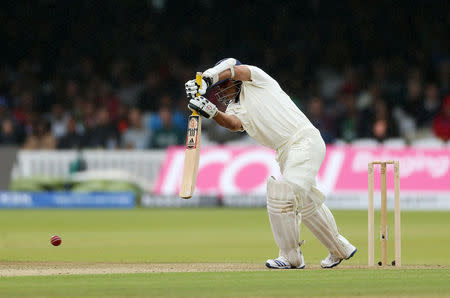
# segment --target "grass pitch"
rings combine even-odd
[[[431,270],[317,270],[313,271],[303,270],[248,272],[221,272],[137,274],[49,276],[47,277],[11,277],[0,280],[0,295],[9,297],[26,296],[33,297],[39,295],[54,297],[84,297],[161,296],[239,296],[243,297],[254,296],[348,296],[356,295],[360,296],[427,296],[450,295],[450,286],[448,282],[450,275],[448,270]]]
[[[362,267],[367,264],[367,216],[365,211],[334,211],[340,231],[358,247],[358,252],[351,260],[343,262],[337,270],[305,270],[267,271],[263,268],[265,259],[277,256],[277,249],[273,241],[266,211],[261,209],[139,209],[135,210],[0,210],[0,264],[22,264],[31,268],[37,264],[51,267],[53,263],[82,266],[89,263],[91,267],[98,263],[136,263],[136,267],[153,263],[172,263],[175,269],[185,263],[246,263],[263,271],[235,272],[170,272],[131,274],[81,275],[10,277],[0,277],[0,296],[150,296],[159,295],[182,296],[253,296],[322,295],[335,296],[364,295],[388,296],[409,295],[432,296],[439,295],[450,296],[450,261],[449,212],[402,212],[402,249],[403,263],[409,269],[366,269]],[[302,248],[307,266],[317,268],[320,260],[327,255],[327,250],[303,227],[300,238],[307,240]],[[60,247],[52,247],[49,241],[52,234],[61,235],[63,242]],[[393,241],[390,241],[389,254],[393,258]],[[414,269],[412,265],[427,265]]]

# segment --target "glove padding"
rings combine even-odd
[[[198,112],[200,115],[208,119],[210,119],[214,117],[218,112],[218,110],[216,106],[204,97],[203,96],[199,96],[194,98],[189,101],[188,107],[190,110]]]
[[[185,83],[185,88],[186,94],[189,99],[194,99],[197,95],[198,92],[201,96],[205,94],[207,89],[210,85],[210,80],[203,77],[201,87],[196,83],[196,80],[190,80]]]

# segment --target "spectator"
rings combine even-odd
[[[21,124],[25,126],[30,125],[31,125],[31,114],[33,113],[34,101],[34,97],[32,92],[30,91],[23,91],[21,93],[17,103],[17,107],[15,109],[13,113],[16,120]]]
[[[435,135],[441,139],[445,141],[449,141],[450,139],[450,95],[447,95],[447,96],[444,100],[441,111],[438,113],[433,122],[433,130]]]
[[[4,118],[1,122],[0,143],[0,144],[5,145],[19,145],[22,143],[23,139],[22,135],[17,127],[14,123],[12,119],[8,118]]]
[[[122,147],[129,149],[137,149],[141,150],[147,148],[150,142],[150,131],[143,125],[143,121],[141,111],[135,107],[130,109],[129,114],[129,126],[122,135]]]
[[[73,116],[76,120],[78,122],[83,122],[83,120],[85,109],[86,104],[85,99],[81,96],[76,96],[73,101],[72,103],[72,107],[71,111]]]
[[[334,124],[332,118],[325,114],[323,101],[317,97],[313,97],[309,102],[307,112],[308,117],[313,125],[320,131],[325,143],[329,144],[333,142],[335,138],[334,128]]]
[[[158,115],[161,120],[161,127],[155,130],[152,137],[151,142],[151,147],[160,149],[165,148],[172,145],[179,145],[183,143],[185,136],[185,132],[173,125],[173,121],[171,111],[167,106],[162,106],[159,111]]]
[[[163,94],[159,99],[159,107],[166,107],[170,110],[172,115],[171,118],[174,126],[178,129],[184,130],[187,126],[186,125],[187,121],[186,112],[184,111],[188,111],[186,101],[183,101],[182,104],[184,113],[176,108],[174,110],[174,104],[172,98],[169,94]],[[149,125],[151,130],[156,130],[162,127],[162,120],[159,114],[157,114],[149,120],[151,120],[151,122],[147,124]]]
[[[424,127],[431,128],[433,120],[438,112],[440,107],[439,91],[438,87],[435,83],[431,83],[426,86],[425,91],[425,96],[423,102],[422,100],[422,105],[421,112],[418,116],[417,121],[419,127]]]
[[[361,136],[361,124],[360,113],[358,113],[356,106],[356,98],[351,94],[344,93],[339,96],[338,103],[341,109],[338,113],[337,120],[337,133],[340,138],[348,142],[352,141],[357,138]]]
[[[362,111],[369,108],[374,103],[377,98],[381,96],[380,90],[379,86],[375,83],[371,83],[369,86],[368,90],[366,90],[362,91],[357,100],[357,106],[358,110]]]
[[[99,97],[99,104],[108,108],[109,113],[112,120],[116,120],[118,117],[118,111],[120,102],[119,101],[118,97],[113,93],[111,85],[108,82],[104,81],[101,84],[100,88]]]
[[[96,122],[94,126],[86,131],[85,138],[85,142],[87,147],[94,148],[102,148],[113,149],[117,147],[118,143],[118,136],[116,127],[111,123],[108,112],[107,108],[101,107],[96,113]]]
[[[69,118],[69,114],[65,112],[64,108],[61,104],[57,103],[52,106],[52,111],[48,118],[48,119],[51,124],[51,128],[53,135],[57,138],[55,139],[59,139],[66,134],[66,129]]]
[[[25,141],[24,148],[25,149],[31,150],[44,149],[48,150],[55,149],[57,144],[56,139],[52,134],[50,124],[45,121],[39,120],[34,122],[32,126],[32,134],[27,137]]]
[[[396,131],[396,126],[389,112],[388,107],[385,101],[381,99],[377,99],[374,104],[374,111],[372,115],[372,119],[365,119],[366,121],[370,121],[369,133],[370,133],[369,137],[374,138],[381,142],[389,138],[396,136],[397,132]]]
[[[96,125],[97,121],[97,116],[94,103],[90,101],[85,101],[83,107],[82,118],[83,116],[83,124],[84,128],[86,131],[90,130]]]
[[[83,147],[84,143],[84,139],[82,135],[77,132],[77,124],[75,118],[71,117],[69,117],[65,128],[66,134],[62,137],[60,139],[58,143],[58,148],[61,149],[78,149]]]
[[[417,120],[422,112],[421,110],[423,106],[422,100],[421,83],[417,79],[413,78],[408,81],[407,90],[407,94],[404,100],[397,104],[393,111],[393,115],[399,128],[399,131],[402,137],[406,138],[409,141],[415,137],[417,128]]]
[[[139,96],[139,102],[138,107],[143,111],[155,113],[158,111],[159,103],[159,99],[162,93],[161,88],[161,80],[157,73],[153,72],[149,72],[146,77],[145,84],[141,93]]]
[[[406,99],[403,104],[402,108],[410,118],[417,119],[421,115],[423,106],[422,99],[422,86],[420,81],[416,80],[409,80],[407,87],[407,92]]]
[[[129,111],[128,106],[124,104],[119,102],[118,105],[117,116],[116,121],[116,125],[118,132],[122,134],[124,132],[127,130],[129,124],[128,121],[128,117]]]

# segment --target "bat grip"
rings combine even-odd
[[[202,74],[201,72],[197,72],[196,75],[196,82],[199,87],[200,89],[202,85]],[[200,93],[197,92],[196,96],[200,96]]]

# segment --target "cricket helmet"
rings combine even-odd
[[[239,97],[241,88],[242,81],[239,81],[230,78],[221,80],[209,87],[206,92],[205,97],[213,103],[217,105],[220,111],[225,111],[227,107],[232,101],[237,102],[239,101]],[[219,60],[215,65],[216,66],[228,58]],[[236,65],[243,65],[240,61],[236,59]],[[228,82],[232,82],[232,84],[228,84]]]

